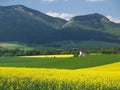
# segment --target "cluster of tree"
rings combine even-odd
[[[4,49],[0,49],[0,56],[25,56],[28,55],[26,56],[35,55],[45,55],[60,54],[75,54],[73,55],[78,56],[79,55],[79,51],[81,51],[77,48],[75,49],[51,49],[37,50],[22,50],[18,49],[12,50]],[[83,49],[83,53],[84,52],[87,54],[92,54],[90,53],[95,54],[119,54],[120,52],[120,48],[90,48],[88,49]]]
[[[12,50],[4,49],[6,50],[0,50],[0,56],[24,56],[37,55],[46,55],[59,54],[73,54],[73,51],[72,50],[68,50],[66,49],[67,50],[63,49],[65,50],[61,49],[51,49],[45,50],[47,49],[43,50],[22,50],[18,49]]]
[[[95,53],[98,54],[96,53],[101,54],[119,54],[120,52],[120,48],[88,48],[90,49],[85,49],[85,53],[86,51],[89,55],[91,53]]]

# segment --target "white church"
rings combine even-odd
[[[83,53],[83,49],[80,49],[79,56],[80,57],[81,56],[85,56],[86,55],[84,51]]]

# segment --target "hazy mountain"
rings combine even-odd
[[[66,44],[66,46],[79,47],[81,44],[81,42],[89,41],[90,42],[96,41],[98,42],[102,42],[113,43],[118,45],[120,42],[119,43],[120,35],[120,24],[117,24],[110,21],[109,19],[102,15],[97,13],[81,16],[76,16],[72,18],[68,21],[58,18],[56,18],[52,17],[40,12],[26,7],[21,5],[15,5],[13,6],[1,6],[0,9],[0,42],[11,42],[16,41],[21,43],[38,44],[47,46],[64,47]]]
[[[109,20],[105,17],[104,16],[97,13],[93,14],[92,14],[81,16],[76,16],[72,18],[69,22],[64,25],[66,27],[75,27],[73,26],[78,27],[85,29],[92,30],[103,30],[104,28],[104,22],[109,22]]]
[[[77,28],[75,27],[88,30],[93,30],[98,31],[105,32],[115,35],[120,35],[120,24],[112,22],[107,18],[104,16],[100,14],[96,13],[93,13],[95,14],[91,14],[82,16],[76,16],[74,17],[62,27],[65,27],[63,28],[70,27],[74,28],[72,27]]]
[[[21,5],[16,5],[14,6],[1,6],[0,9],[0,41],[17,41],[29,43],[41,43],[45,42],[46,37],[51,33],[55,31],[53,30],[59,29],[62,25],[66,23],[66,21],[62,19],[56,18],[51,17],[47,15],[32,9],[26,7]]]
[[[92,14],[81,16],[76,16],[70,19],[67,23],[63,25],[62,29],[62,33],[63,31],[65,35],[66,34],[68,36],[63,35],[66,37],[70,39],[70,36],[72,40],[77,41],[90,41],[88,42],[92,41],[91,42],[95,41],[99,42],[98,41],[102,42],[100,41],[109,42],[116,43],[120,43],[120,24],[112,22],[107,18],[104,16],[100,14],[96,13],[93,14]]]

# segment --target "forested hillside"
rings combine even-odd
[[[15,5],[11,6],[0,6],[0,42],[16,42],[28,44],[34,45],[33,44],[37,45],[41,45],[47,47],[58,47],[56,48],[63,47],[67,47],[74,48],[78,47],[83,44],[83,48],[84,46],[88,47],[107,47],[107,44],[110,43],[111,45],[111,47],[119,47],[120,43],[120,24],[115,23],[110,21],[109,19],[102,15],[97,13],[86,15],[80,16],[76,16],[72,18],[68,21],[59,18],[55,18],[47,15],[36,10],[31,9],[22,5]],[[90,42],[89,46],[86,46],[88,41]],[[98,44],[96,44],[96,42],[101,43],[101,46]],[[92,43],[94,42],[95,44]],[[84,45],[83,43],[84,41]]]

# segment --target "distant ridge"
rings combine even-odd
[[[72,17],[69,21],[64,20],[59,18],[55,18],[47,15],[43,13],[36,10],[31,9],[22,5],[15,5],[11,6],[0,6],[0,42],[11,42],[16,41],[22,43],[31,44],[35,44],[42,45],[48,47],[57,47],[57,48],[66,46],[67,47],[79,47],[81,44],[81,42],[85,42],[87,41],[91,42],[95,41],[100,42],[106,42],[101,44],[110,43],[114,44],[113,45],[112,47],[116,47],[116,45],[119,46],[120,42],[120,24],[119,24],[112,22],[107,18],[105,16],[98,13],[96,13],[85,15]],[[95,45],[96,47],[98,46],[96,45]]]

